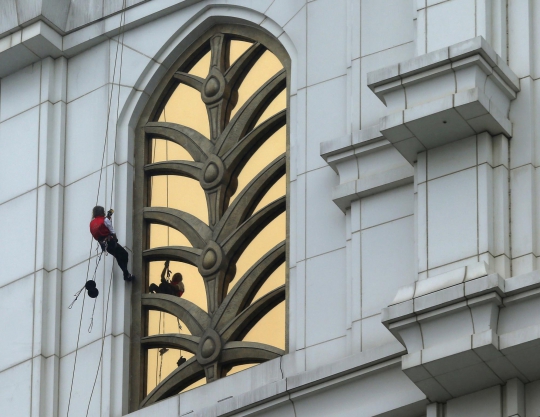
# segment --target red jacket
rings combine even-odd
[[[98,241],[102,240],[110,235],[110,231],[104,223],[105,216],[100,216],[99,217],[95,217],[90,223],[90,231],[94,239],[98,240]]]

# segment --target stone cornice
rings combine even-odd
[[[234,396],[193,414],[188,411],[181,414],[196,417],[202,417],[210,415],[224,417],[237,415],[244,410],[257,406],[259,410],[270,409],[284,401],[296,400],[306,396],[315,395],[334,386],[359,379],[366,378],[385,369],[400,366],[399,356],[404,353],[403,347],[398,342],[390,344],[371,350],[354,354],[334,363],[323,365],[314,370],[304,372],[278,380],[252,391]],[[418,398],[410,398],[411,402],[425,400],[419,396]],[[285,361],[285,357],[279,360]]]
[[[388,115],[380,119],[379,130],[412,165],[416,161],[418,153],[486,131],[492,135],[503,134],[507,137],[512,137],[512,124],[508,118],[510,105],[519,90],[519,79],[481,36],[472,39],[390,66],[368,73],[368,86],[388,108]]]
[[[322,142],[320,146],[321,156],[327,163],[340,177],[340,184],[333,188],[332,199],[341,210],[345,212],[351,205],[352,201],[407,184],[413,183],[414,175],[413,168],[394,150],[392,145],[379,131],[378,126],[373,126],[335,140]],[[366,158],[370,158],[371,162],[367,163]]]
[[[536,353],[540,340],[540,327],[528,317],[527,304],[540,296],[540,275],[538,271],[506,279],[492,273],[484,262],[471,265],[402,287],[389,307],[382,310],[382,322],[407,349],[407,355],[403,356],[402,368],[405,373],[426,395],[431,401],[441,402],[517,378],[524,384],[536,379],[540,371]],[[503,324],[510,320],[519,326],[509,328]]]
[[[0,79],[48,56],[55,58],[62,56],[69,58],[106,40],[117,36],[120,32],[120,24],[119,11],[70,30],[66,31],[44,16],[40,15],[25,22],[4,31],[0,36]],[[150,1],[143,1],[125,10],[125,23],[122,30],[128,31],[147,23],[199,2],[202,0],[154,0]]]
[[[73,0],[3,0],[8,2],[4,6],[4,13],[0,14],[0,38],[25,28],[39,21],[46,23],[59,33],[63,35],[74,31],[98,21],[118,14],[124,11],[151,0],[127,0],[125,9],[121,7],[124,0],[110,0],[105,3],[101,0],[86,0],[86,8],[78,7]]]

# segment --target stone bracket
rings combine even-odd
[[[391,144],[379,131],[377,126],[373,126],[338,139],[321,143],[321,155],[332,169],[340,176],[340,184],[334,187],[332,194],[332,198],[335,204],[344,212],[351,207],[352,201],[408,184],[412,184],[414,180],[414,170],[396,151]]]
[[[508,119],[510,104],[519,90],[519,79],[481,36],[395,65],[368,73],[368,86],[388,108],[390,114],[380,119],[379,128],[384,137],[412,164],[416,161],[418,153],[486,131],[493,136],[503,134],[507,137],[512,137],[512,122]]]
[[[382,322],[406,348],[408,353],[402,357],[402,370],[426,395],[430,401],[442,402],[495,385],[502,385],[514,379],[520,383],[526,383],[540,378],[540,325],[537,320],[531,320],[531,312],[536,311],[540,302],[540,275],[538,271],[505,280],[497,274],[493,274],[484,261],[443,274],[401,288],[390,306],[382,310]],[[521,326],[508,325],[509,320]]]

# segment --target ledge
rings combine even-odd
[[[380,119],[379,126],[380,131],[411,164],[415,163],[418,153],[486,131],[493,135],[503,134],[507,137],[512,137],[512,124],[508,118],[510,105],[519,90],[519,79],[493,50],[481,36],[470,40],[394,65],[368,73],[368,86],[388,108],[390,114]]]
[[[352,201],[404,185],[413,183],[414,177],[414,169],[394,150],[392,145],[381,133],[378,126],[373,126],[356,132],[352,135],[345,136],[338,139],[320,143],[321,156],[327,163],[340,177],[340,184],[334,187],[332,194],[332,198],[335,204],[344,212],[351,206]]]
[[[42,22],[37,22],[29,26],[4,38],[0,39],[0,78],[49,56],[56,58],[62,56],[62,36],[49,26]]]
[[[252,412],[273,408],[292,398],[300,398],[306,395],[311,395],[319,391],[347,381],[367,377],[386,368],[398,366],[401,361],[400,357],[405,353],[402,345],[396,342],[395,344],[389,344],[376,349],[352,355],[341,360],[321,367],[314,370],[305,372],[275,381],[257,389],[222,400],[211,406],[198,410],[185,410],[179,415],[193,417],[220,416],[224,417],[236,415],[241,412],[248,409]],[[178,404],[178,395],[150,407],[134,412],[133,417],[149,417],[154,415],[152,408],[168,401]]]
[[[510,379],[517,378],[526,383],[540,378],[540,363],[538,349],[540,345],[540,325],[530,326],[532,313],[537,311],[540,300],[540,272],[536,271],[506,280],[490,271],[484,261],[427,279],[401,288],[390,306],[382,310],[382,322],[401,343],[405,344],[408,353],[402,357],[402,370],[426,395],[431,401],[442,402],[495,385],[503,384]]]
[[[519,78],[512,71],[504,61],[493,49],[483,37],[479,36],[469,40],[416,57],[391,66],[367,73],[367,82],[370,89],[375,92],[376,87],[398,80],[412,81],[413,79],[406,79],[411,76],[424,73],[425,78],[434,74],[426,72],[440,66],[462,60],[479,54],[507,84],[516,93],[520,91],[519,84]]]
[[[83,25],[67,32],[52,23],[42,15],[22,24],[24,27],[15,27],[1,34],[0,43],[0,79],[48,56],[55,58],[62,56],[69,58],[106,40],[117,36],[120,32],[120,20],[118,11]],[[200,0],[184,0],[180,2],[176,0],[142,0],[141,3],[125,8],[125,23],[123,30],[128,31],[154,20],[200,2]]]

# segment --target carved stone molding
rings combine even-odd
[[[392,145],[379,131],[376,125],[372,127],[356,132],[352,135],[345,136],[339,139],[320,143],[320,154],[327,163],[340,176],[340,184],[333,189],[332,199],[344,213],[351,205],[352,201],[375,194],[413,182],[414,170],[395,150]]]
[[[512,137],[512,124],[508,118],[510,103],[519,91],[519,82],[518,78],[482,37],[477,37],[418,57],[413,59],[368,73],[368,86],[388,108],[388,115],[380,119],[379,130],[409,162],[414,163],[418,153],[486,131],[493,136],[503,134],[507,137]]]
[[[537,271],[505,280],[492,272],[483,261],[469,266],[457,269],[401,288],[388,308],[383,309],[382,322],[406,348],[408,353],[402,357],[402,370],[426,395],[430,401],[442,402],[495,385],[502,385],[514,379],[526,383],[540,378],[540,364],[537,351],[540,344],[540,328],[536,319],[530,316],[530,308],[536,309],[540,293],[540,273]]]

